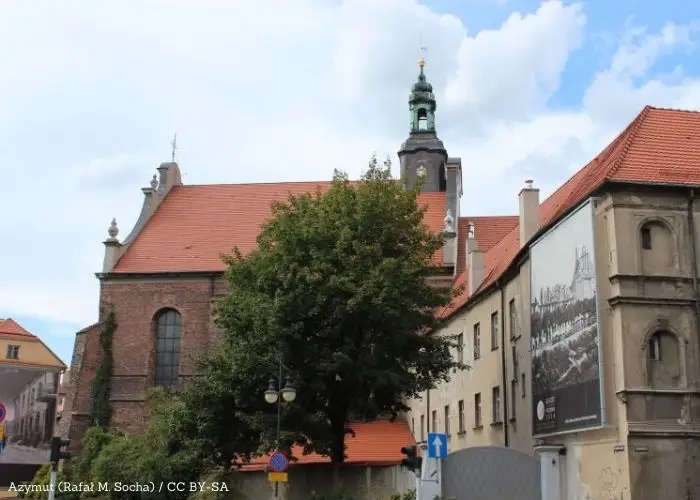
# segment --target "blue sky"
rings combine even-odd
[[[697,54],[700,3],[680,1],[635,1],[435,0],[424,3],[408,0],[274,0],[239,3],[222,0],[125,0],[117,3],[71,0],[63,2],[6,0],[0,3],[0,44],[13,50],[0,53],[0,148],[2,152],[0,202],[0,229],[11,244],[0,247],[0,317],[13,317],[69,362],[75,331],[97,320],[98,283],[93,274],[101,268],[104,238],[112,216],[118,219],[122,237],[130,231],[142,203],[141,187],[146,185],[159,163],[169,159],[172,134],[178,132],[178,158],[186,183],[249,182],[328,179],[336,167],[358,176],[372,152],[394,155],[407,133],[407,93],[416,75],[421,40],[428,50],[426,71],[438,98],[437,128],[451,155],[463,157],[465,190],[461,215],[515,213],[517,192],[525,179],[533,178],[545,197],[606,145],[646,105],[700,109],[700,69]]]

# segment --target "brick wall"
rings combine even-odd
[[[114,311],[117,327],[113,337],[113,376],[111,387],[112,426],[129,433],[138,433],[144,429],[146,422],[145,406],[146,390],[153,385],[155,341],[155,317],[163,308],[173,308],[182,315],[182,329],[180,370],[181,380],[195,373],[194,357],[200,353],[211,349],[220,337],[213,323],[212,306],[216,296],[225,293],[225,283],[222,276],[200,276],[189,278],[104,279],[101,283],[100,309],[102,318],[110,309]],[[89,423],[91,388],[99,362],[99,327],[77,334],[74,350],[72,382],[67,394],[65,415],[71,413],[70,422],[61,423],[63,435],[69,435],[71,440],[78,441]]]
[[[99,339],[101,324],[97,323],[80,331],[76,335],[70,370],[71,375],[66,391],[63,413],[57,429],[57,435],[71,439],[70,450],[76,449],[82,437],[90,422],[90,411],[92,384],[99,361]]]

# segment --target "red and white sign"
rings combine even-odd
[[[0,403],[0,423],[2,423],[5,419],[7,416],[7,411],[6,406],[2,403]]]

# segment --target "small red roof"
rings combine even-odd
[[[32,334],[12,319],[8,318],[9,319],[0,319],[0,334],[14,335],[26,337],[31,338],[36,338],[36,336]]]
[[[357,466],[390,466],[400,464],[404,456],[400,451],[402,447],[415,445],[416,443],[408,425],[403,422],[391,422],[387,420],[378,420],[370,423],[352,423],[347,426],[354,431],[355,435],[347,434],[345,438],[346,450],[345,464]],[[292,450],[292,456],[298,460],[291,461],[290,466],[330,463],[329,457],[319,455],[315,453],[304,455],[301,447],[295,446]],[[243,471],[254,471],[265,470],[270,456],[252,458],[250,463],[241,467]]]
[[[113,269],[115,273],[143,273],[198,271],[223,271],[225,267],[220,255],[230,253],[235,245],[245,254],[256,248],[261,226],[271,217],[271,202],[276,201],[286,201],[290,194],[297,195],[314,192],[318,189],[325,192],[331,186],[331,182],[290,182],[283,183],[234,184],[230,185],[187,185],[177,186],[172,189]],[[419,203],[428,208],[424,221],[432,232],[438,232],[442,230],[447,209],[446,193],[421,193]],[[434,258],[441,259],[441,250]]]

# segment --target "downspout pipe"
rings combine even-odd
[[[431,422],[431,417],[430,396],[430,390],[429,388],[426,392],[427,413],[426,416],[426,434],[425,438],[427,441],[427,436],[431,431],[430,432]],[[435,432],[435,430],[432,431]]]
[[[500,295],[500,326],[501,348],[501,361],[503,396],[503,404],[502,402],[503,412],[504,446],[508,448],[510,443],[509,436],[509,388],[507,378],[506,356],[505,315],[505,291],[500,280],[496,282]]]
[[[690,187],[687,213],[688,217],[688,232],[691,243],[691,249],[692,253],[691,257],[695,310],[696,335],[700,346],[700,299],[699,286],[697,244],[696,240],[694,216],[694,209],[695,189]]]

